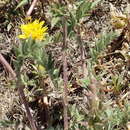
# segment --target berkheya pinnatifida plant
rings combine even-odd
[[[38,68],[42,68],[46,67],[47,63],[47,54],[46,54],[44,46],[48,43],[48,35],[47,30],[48,30],[47,26],[44,26],[45,21],[35,20],[33,21],[31,20],[26,23],[21,25],[20,28],[22,32],[22,34],[18,36],[19,40],[19,42],[14,48],[16,59],[14,63],[16,68],[16,72],[17,78],[16,86],[18,89],[19,95],[21,100],[25,107],[27,114],[27,116],[30,122],[30,125],[33,130],[37,130],[37,127],[35,121],[32,117],[31,113],[29,109],[28,103],[26,99],[26,97],[24,93],[24,84],[22,78],[23,72],[22,68],[26,62],[27,60],[31,60]]]
[[[19,35],[20,40],[20,44],[15,47],[15,52],[17,60],[17,62],[16,60],[17,66],[18,72],[22,66],[24,63],[24,62],[27,58],[31,58],[31,59],[36,61],[37,63],[37,64],[45,66],[44,65],[43,61],[44,57],[43,50],[45,43],[47,31],[47,27],[46,26],[42,26],[44,25],[44,21],[40,22],[39,20],[36,20],[32,22],[28,22],[27,24],[22,24],[20,28],[21,28],[22,33],[23,34]],[[43,41],[44,39],[44,43]]]

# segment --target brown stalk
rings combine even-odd
[[[67,70],[67,61],[66,56],[67,42],[66,43],[67,35],[67,25],[66,20],[64,17],[62,23],[63,21],[63,58],[62,56],[63,64],[63,77],[64,85],[63,98],[63,102],[64,116],[64,130],[68,130],[68,105],[67,94],[68,96],[67,91],[67,85],[68,81]]]
[[[77,38],[80,49],[81,56],[82,70],[83,78],[87,77],[88,73],[87,71],[87,67],[85,61],[85,51],[83,45],[82,39],[81,38],[81,34],[80,27],[79,25],[77,29],[78,37]]]
[[[16,78],[16,75],[14,71],[7,61],[5,59],[1,53],[0,55],[0,63],[6,68],[4,69],[8,69],[6,70],[11,74],[14,79]]]
[[[28,101],[27,103],[26,97],[23,90],[23,86],[21,84],[20,80],[20,76],[18,73],[17,78],[18,76],[17,81],[18,92],[20,97],[21,102],[24,104],[27,114],[28,119],[30,123],[32,130],[37,130],[34,120],[29,109]],[[12,68],[6,60],[2,55],[1,53],[0,55],[0,62],[5,68],[5,69],[9,70],[8,71],[12,76],[15,81],[16,78],[16,74]]]
[[[98,95],[97,95],[99,87],[100,87],[100,83],[94,78],[91,79],[91,84],[89,85],[90,91],[90,96],[91,100],[90,101],[91,105],[91,109],[92,113],[95,113],[99,108],[99,103],[100,101]]]
[[[28,119],[30,123],[31,129],[34,130],[38,130],[36,126],[35,120],[34,120],[32,115],[31,114],[28,103],[26,99],[26,97],[23,90],[24,88],[24,87],[21,82],[20,76],[20,72],[18,72],[17,75],[17,84],[16,84],[18,88],[18,92],[20,97],[21,102],[23,103],[26,110]]]

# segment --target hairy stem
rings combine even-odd
[[[0,56],[0,62],[5,68],[12,76],[15,80],[16,76],[16,75],[14,71],[7,61],[5,59],[1,53]]]
[[[67,84],[68,80],[67,71],[67,61],[66,56],[67,42],[66,43],[67,35],[67,25],[66,20],[67,19],[63,18],[63,59],[62,57],[63,61],[63,75],[64,85],[63,100],[64,114],[64,130],[68,130],[68,105],[67,94],[68,96],[67,91]]]
[[[78,29],[78,33],[77,31],[78,35],[77,39],[80,49],[81,57],[81,61],[82,71],[83,77],[87,77],[88,72],[87,71],[87,67],[85,61],[85,51],[83,45],[83,43],[81,39],[81,35],[80,32],[81,34],[80,27],[79,25],[77,29]]]
[[[20,99],[24,105],[27,113],[27,117],[30,123],[32,130],[37,130],[34,120],[29,109],[28,103],[25,96],[23,89],[23,87],[20,82],[20,74],[18,74],[17,77],[17,83],[18,91],[20,98]],[[1,53],[0,55],[0,62],[5,68],[5,69],[9,70],[8,71],[12,76],[15,81],[16,79],[16,74],[12,68],[6,60],[2,55]]]

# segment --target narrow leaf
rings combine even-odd
[[[27,4],[28,4],[29,0],[22,0],[17,6],[15,9],[15,10]]]

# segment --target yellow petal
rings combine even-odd
[[[21,39],[26,39],[26,36],[24,35],[19,35],[18,37]]]
[[[23,34],[19,36],[20,38],[25,39],[31,37],[36,40],[41,40],[45,39],[46,32],[48,28],[46,26],[44,27],[43,28],[44,22],[45,21],[39,22],[39,20],[36,20],[27,24],[22,24],[21,27],[20,27]]]

